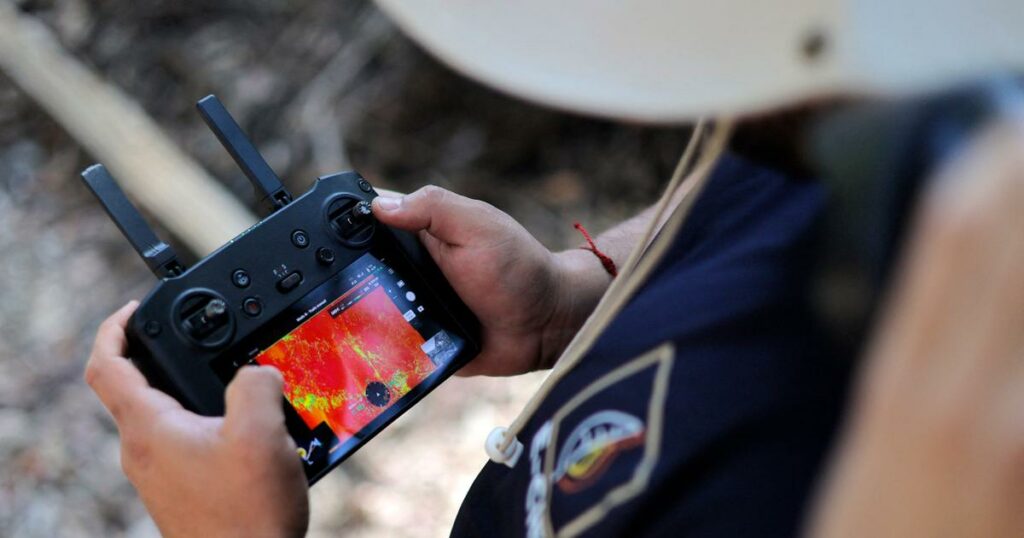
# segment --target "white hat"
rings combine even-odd
[[[836,94],[914,91],[996,71],[1024,70],[1024,0],[662,0],[376,0],[402,28],[440,58],[465,73],[518,96],[562,108],[605,116],[661,123],[688,120],[705,114],[749,113],[815,97]]]

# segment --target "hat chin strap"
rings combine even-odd
[[[509,427],[497,427],[490,432],[485,443],[485,449],[491,461],[513,468],[522,454],[524,445],[516,436],[555,386],[576,366],[610,322],[639,288],[667,251],[689,215],[693,206],[709,179],[716,163],[727,147],[735,122],[731,119],[722,119],[709,128],[705,120],[699,121],[662,197],[645,232],[593,312],[565,349],[550,374]]]

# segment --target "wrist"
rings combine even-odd
[[[540,368],[550,368],[592,312],[610,284],[612,279],[598,258],[590,251],[577,248],[553,254],[555,303],[549,322],[545,326],[542,337]]]

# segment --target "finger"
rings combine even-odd
[[[422,230],[417,233],[421,243],[427,250],[431,257],[440,264],[442,264],[445,256],[444,248],[449,245],[448,244],[431,235],[426,230]]]
[[[283,380],[281,374],[274,367],[260,366],[249,366],[241,368],[228,386],[225,396],[226,410],[224,425],[225,432],[228,436],[243,442],[253,442],[274,438],[285,432],[282,399]]]
[[[133,421],[147,418],[160,411],[170,408],[180,408],[180,404],[164,394],[150,387],[144,375],[124,357],[125,345],[125,328],[130,317],[138,305],[135,301],[124,306],[101,324],[93,350],[85,369],[85,380],[97,395],[121,428]]]
[[[404,193],[388,189],[380,188],[375,188],[375,190],[380,196],[394,198],[398,198],[406,195]]]
[[[133,300],[124,305],[113,314],[102,322],[98,330],[97,337],[94,343],[93,354],[97,354],[117,356],[123,355],[126,345],[125,329],[130,318],[138,306],[138,302]]]
[[[378,197],[373,200],[373,209],[375,217],[384,224],[408,231],[416,231],[425,230],[431,235],[446,243],[454,245],[462,245],[481,236],[487,237],[486,231],[500,225],[502,214],[488,204],[462,196],[436,186],[427,186],[411,194],[399,198],[387,197]]]
[[[470,377],[482,375],[493,377],[497,377],[518,375],[541,367],[537,364],[527,364],[520,360],[512,359],[507,350],[519,350],[515,355],[530,356],[540,356],[541,351],[535,347],[523,348],[523,342],[530,341],[528,334],[513,334],[489,330],[485,327],[482,332],[483,351],[457,371],[454,375],[462,377]]]

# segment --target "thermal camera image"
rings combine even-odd
[[[379,285],[335,316],[328,306],[256,357],[256,362],[278,368],[283,375],[285,395],[310,429],[325,421],[342,443],[365,426],[393,403],[430,375],[437,367],[423,350],[424,339],[407,321]]]

